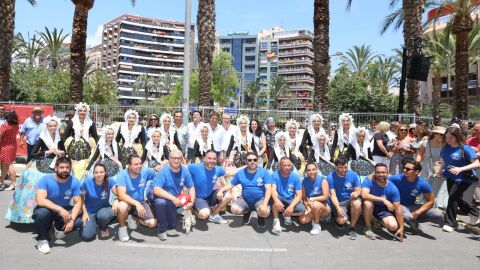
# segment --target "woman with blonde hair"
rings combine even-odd
[[[382,163],[388,166],[391,153],[389,152],[387,144],[388,144],[389,140],[387,133],[390,129],[390,123],[383,121],[377,124],[377,131],[373,137],[373,143],[374,145],[372,153],[372,157],[375,163],[375,164]]]
[[[87,171],[91,172],[90,171],[95,163],[102,162],[109,176],[112,177],[116,176],[117,174],[123,167],[119,159],[119,152],[117,143],[114,138],[115,138],[115,130],[113,126],[107,125],[104,129],[104,134],[98,142],[96,150],[87,167]],[[90,173],[88,174],[93,174],[93,171]]]
[[[390,158],[390,174],[394,175],[403,172],[403,160],[406,158],[413,158],[413,154],[416,152],[412,145],[414,141],[412,137],[409,136],[408,131],[408,127],[404,124],[400,124],[397,131],[397,135],[395,139],[393,139],[393,146],[391,150],[393,152]]]

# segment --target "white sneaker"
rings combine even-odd
[[[192,212],[191,217],[191,223],[192,225],[196,225],[196,218],[194,214]]]
[[[210,215],[208,219],[209,221],[219,224],[227,224],[228,222],[228,221],[224,219],[218,214],[214,215]]]
[[[53,226],[54,227],[55,235],[56,239],[61,239],[65,238],[65,234],[64,231],[59,231]]]
[[[281,233],[282,232],[282,228],[280,224],[280,220],[278,219],[274,219],[273,222],[273,226],[272,233],[277,234],[277,235]]]
[[[47,254],[50,252],[49,242],[46,240],[41,240],[37,241],[37,249],[40,253]]]
[[[130,215],[129,215],[127,219],[128,228],[132,230],[136,230],[138,227],[137,221]]]
[[[129,237],[127,227],[125,226],[121,227],[119,227],[118,233],[119,239],[120,241],[125,242],[129,241]]]
[[[161,241],[166,241],[167,239],[167,233],[165,232],[161,233],[159,233],[158,236]]]
[[[480,218],[478,216],[470,215],[469,214],[470,220],[469,224],[473,225],[474,226],[480,223]]]
[[[448,232],[452,232],[454,230],[451,226],[447,225],[444,225],[442,228],[443,231]]]
[[[284,222],[286,226],[289,226],[293,224],[291,217],[284,217]]]
[[[311,235],[318,235],[321,231],[321,225],[319,224],[315,224],[317,223],[312,222],[312,228],[310,232]]]

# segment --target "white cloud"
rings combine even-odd
[[[95,32],[94,36],[88,35],[87,34],[87,39],[86,43],[87,47],[88,48],[101,44],[102,41],[103,25],[98,25]]]

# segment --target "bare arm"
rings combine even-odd
[[[403,212],[401,207],[400,202],[395,202],[394,205],[394,209],[395,217],[398,223],[398,229],[395,233],[395,235],[399,237],[401,243],[402,242],[403,242],[404,223],[404,221]]]
[[[425,146],[421,146],[418,151],[416,158],[416,161],[421,163],[422,161],[423,163],[424,157],[426,150]]]
[[[262,133],[261,138],[260,138],[262,142],[262,147],[259,152],[258,155],[261,156],[266,152],[267,146],[266,137],[264,133]]]
[[[429,193],[425,193],[423,194],[426,201],[422,206],[415,211],[411,213],[414,219],[416,219],[420,216],[426,213],[429,209],[433,208],[435,200],[435,196],[433,192]]]
[[[128,204],[129,205],[134,206],[138,208],[141,206],[140,202],[134,199],[126,193],[126,187],[123,187],[117,186],[118,199]]]

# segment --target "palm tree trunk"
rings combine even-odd
[[[328,77],[330,73],[329,41],[329,0],[315,0],[314,5],[314,16],[313,20],[314,24],[314,37],[313,41],[314,53],[314,58],[313,69],[315,86],[314,89],[314,110],[321,111],[328,111],[329,106],[328,93]]]
[[[15,0],[5,0],[0,2],[0,36],[2,40],[0,43],[0,100],[6,100],[10,99],[9,82],[10,76],[11,58],[13,43],[14,30],[15,8]]]
[[[414,52],[414,48],[412,42],[412,38],[418,37],[422,37],[423,32],[422,29],[422,15],[424,7],[424,0],[403,0],[403,5],[405,20],[403,26],[404,39],[404,43],[407,49],[407,55],[412,55]],[[407,84],[407,111],[410,113],[415,113],[418,117],[421,113],[419,98],[419,85],[418,81],[408,79]],[[408,61],[407,66],[407,75],[410,68],[410,61]]]
[[[75,103],[83,101],[83,82],[86,60],[85,52],[86,48],[86,44],[88,13],[93,6],[95,1],[93,0],[71,0],[75,6],[72,31],[72,37],[70,47],[71,58],[70,61],[70,67],[71,81],[70,90],[71,102]]]
[[[212,81],[212,69],[213,55],[215,47],[215,35],[216,31],[215,26],[215,0],[199,0],[197,17],[198,33],[198,49],[199,71],[199,106],[209,106],[211,102],[211,93],[210,93]]]
[[[434,72],[433,84],[432,99],[432,117],[439,117],[440,113],[440,108],[441,88],[441,73],[439,72]]]

